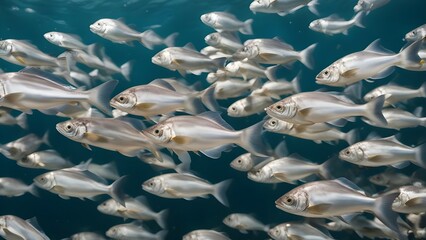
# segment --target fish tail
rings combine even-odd
[[[201,92],[201,100],[202,102],[209,110],[219,112],[223,110],[223,109],[218,103],[215,98],[215,94],[214,96],[215,90],[215,85],[213,85]]]
[[[134,63],[133,61],[129,61],[120,66],[120,71],[123,76],[126,79],[124,80],[130,81],[130,75],[133,68]]]
[[[22,129],[26,129],[28,128],[27,115],[25,113],[21,113],[16,119],[17,121],[17,125],[21,127]]]
[[[381,222],[397,234],[398,234],[398,236],[403,238],[397,238],[400,239],[406,239],[406,237],[404,238],[398,227],[398,225],[397,220],[399,216],[398,213],[394,212],[392,209],[392,205],[395,199],[399,194],[399,192],[395,192],[393,193],[384,195],[379,197],[375,199],[373,212]]]
[[[110,162],[106,164],[102,165],[102,168],[106,171],[110,173],[110,176],[107,177],[110,179],[117,180],[119,178],[119,174],[118,172],[116,163],[113,161]]]
[[[317,7],[319,4],[318,0],[314,0],[310,2],[307,5],[307,6],[309,10],[309,11],[318,16],[320,15],[319,11],[318,11]]]
[[[213,196],[221,203],[225,206],[229,207],[229,203],[226,195],[226,191],[227,191],[232,181],[233,180],[230,179],[223,181],[214,185],[214,189]]]
[[[212,59],[213,64],[218,68],[223,68],[225,66],[227,59],[226,57],[222,57],[220,58]]]
[[[353,20],[355,25],[361,28],[365,28],[365,27],[361,21],[362,21],[362,20],[365,15],[366,14],[362,11],[358,12],[354,17]]]
[[[171,47],[175,46],[175,42],[176,38],[179,34],[180,33],[176,32],[174,33],[173,33],[166,37],[163,42],[167,47]]]
[[[298,93],[301,92],[301,88],[300,84],[301,78],[301,72],[299,72],[294,78],[291,82],[293,89],[294,93]]]
[[[331,170],[334,166],[336,162],[337,157],[332,157],[321,164],[319,170],[319,174],[322,178],[327,179],[333,179],[333,175],[331,174]]]
[[[387,121],[383,115],[382,113],[382,109],[385,101],[385,97],[386,96],[382,95],[365,104],[366,108],[365,117],[366,117],[372,121],[373,121],[381,125],[387,125]]]
[[[41,139],[42,143],[43,143],[48,146],[52,146],[49,140],[49,130],[47,130],[43,135]]]
[[[416,164],[424,168],[426,168],[426,143],[423,143],[415,148],[415,160]]]
[[[112,198],[123,206],[125,206],[125,202],[126,196],[123,190],[123,188],[127,178],[127,176],[123,176],[111,184],[108,188],[109,188],[109,194]]]
[[[166,210],[163,210],[156,214],[156,215],[155,219],[157,223],[161,228],[165,229],[167,226],[166,220],[167,220],[169,214],[169,210],[168,209],[164,209]]]
[[[271,152],[270,148],[264,140],[262,136],[263,129],[263,125],[264,121],[260,122],[242,130],[240,135],[240,139],[238,145],[240,146],[249,152],[253,154],[258,156],[262,156],[266,157],[269,156],[268,152]]]
[[[155,34],[156,35],[153,30],[148,29],[148,30],[145,31],[139,34],[139,40],[141,44],[150,50],[153,50],[154,48],[154,47],[153,43],[148,40],[147,37],[148,36],[151,34]]]
[[[111,80],[111,81],[106,82],[88,91],[89,95],[89,102],[103,112],[107,114],[110,114],[110,108],[109,106],[110,96],[114,89],[118,83],[119,82],[115,80]]]
[[[241,33],[247,35],[251,35],[253,34],[252,25],[253,19],[249,19],[245,21],[243,26],[240,30]]]
[[[271,66],[267,68],[266,67],[265,73],[266,77],[271,81],[272,81],[276,82],[277,80],[276,73],[277,71],[280,67],[280,65],[274,65],[276,66]]]
[[[358,129],[353,129],[349,131],[350,132],[345,133],[345,141],[350,145],[354,144],[355,143],[359,140],[359,133]]]
[[[423,39],[416,41],[401,51],[397,56],[399,56],[399,61],[397,64],[398,67],[411,69],[416,68],[421,68],[423,64],[422,63],[422,59],[419,57],[418,52],[423,43]]]
[[[155,236],[156,240],[163,240],[165,239],[167,234],[168,234],[168,230],[162,230],[158,232],[155,234]]]
[[[419,89],[419,91],[421,95],[421,97],[424,97],[425,99],[426,95],[426,82],[424,83],[423,83]]]
[[[28,191],[28,192],[37,197],[40,197],[39,191],[38,191],[36,186],[34,183],[30,185]]]
[[[197,95],[191,95],[187,97],[184,103],[185,107],[185,110],[189,113],[194,115],[197,114],[201,113],[205,111],[205,109],[203,106],[202,102],[198,97]]]
[[[189,173],[191,172],[190,167],[191,161],[187,162],[183,162],[176,166],[175,171],[178,173]]]
[[[313,69],[314,60],[313,59],[313,52],[315,49],[317,45],[316,43],[309,46],[305,49],[300,52],[300,60],[307,68],[312,69]]]
[[[261,88],[263,83],[262,82],[259,78],[254,78],[250,80],[249,79],[249,83],[251,87],[250,88],[251,90],[255,90],[256,89]]]

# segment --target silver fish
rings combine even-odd
[[[293,239],[295,238],[301,240],[308,240],[312,239],[319,240],[334,240],[330,235],[325,233],[310,225],[306,223],[282,223],[272,228],[268,231],[268,235],[272,237],[273,239],[278,240],[282,240]]]
[[[68,49],[78,49],[86,51],[88,51],[89,47],[89,46],[83,43],[82,42],[80,37],[76,35],[60,32],[48,32],[43,35],[45,39],[54,44],[61,47]]]
[[[391,165],[398,168],[401,168],[407,165],[407,161],[419,166],[426,168],[426,143],[413,148],[400,143],[393,135],[392,137],[379,139],[374,139],[358,142],[344,149],[339,152],[339,158],[341,159],[358,165],[374,167]]]
[[[383,115],[387,121],[387,125],[380,124],[369,120],[364,118],[362,118],[363,121],[373,126],[384,128],[400,130],[400,129],[409,128],[413,128],[419,126],[421,126],[426,127],[426,117],[417,117],[416,115],[401,109],[393,108],[386,108],[382,110]]]
[[[17,240],[17,239],[45,240],[51,239],[45,235],[41,230],[37,229],[38,225],[37,220],[34,218],[28,220],[24,220],[16,216],[10,215],[4,215],[0,217],[0,236],[6,239]]]
[[[385,100],[384,95],[367,104],[359,105],[349,102],[345,99],[333,94],[322,92],[303,92],[288,97],[266,108],[265,110],[268,115],[274,118],[288,122],[299,124],[308,124],[329,122],[337,119],[355,116],[363,116],[371,120],[379,123],[386,124],[386,120],[381,112]]]
[[[368,14],[371,11],[378,8],[383,6],[390,2],[390,0],[358,0],[358,2],[353,8],[355,12],[364,11]]]
[[[237,74],[220,69],[219,69],[215,72],[210,72],[207,76],[206,78],[207,82],[211,84],[217,81],[223,81],[227,79],[230,79],[235,77],[239,77],[239,74]]]
[[[225,68],[226,72],[230,73],[231,76],[237,76],[245,78],[243,79],[245,80],[255,78],[266,78],[274,82],[275,78],[274,72],[276,67],[274,66],[266,68],[256,63],[249,61],[234,61],[236,62],[231,62],[226,65]]]
[[[393,187],[397,186],[397,187],[401,186],[408,185],[413,182],[413,181],[412,177],[407,176],[401,173],[394,172],[390,171],[386,171],[372,176],[368,178],[370,182],[380,186]]]
[[[238,100],[230,105],[227,110],[227,112],[228,116],[235,117],[244,117],[249,116],[254,114],[263,113],[264,109],[274,103],[273,99],[271,97],[262,95],[257,95],[252,93],[252,94],[245,98]]]
[[[247,172],[254,168],[254,167],[262,162],[274,159],[271,157],[259,157],[250,153],[246,153],[239,156],[232,161],[231,160],[230,166],[235,169],[239,171]]]
[[[232,180],[226,180],[216,184],[212,184],[205,180],[190,174],[168,173],[170,174],[165,174],[154,177],[144,182],[142,185],[143,190],[155,195],[166,198],[182,198],[187,200],[191,200],[197,197],[205,197],[208,195],[212,195],[221,203],[226,206],[230,205],[226,197],[226,192]]]
[[[0,110],[0,124],[3,125],[17,125],[24,129],[27,129],[28,125],[27,121],[27,117],[25,113],[22,113],[16,117],[12,116],[7,110],[1,109]]]
[[[221,118],[219,113],[213,112],[206,112],[196,116],[178,116],[167,119],[143,131],[144,134],[154,143],[173,150],[183,162],[188,162],[189,156],[188,151],[199,151],[208,157],[216,159],[220,157],[222,151],[228,151],[233,144],[237,144],[251,153],[261,156],[267,156],[266,150],[267,148],[260,134],[263,123],[259,123],[245,129],[238,131],[233,130],[232,127]]]
[[[393,193],[375,198],[367,197],[364,192],[351,182],[345,178],[341,178],[333,180],[326,180],[307,183],[295,188],[275,201],[276,207],[282,210],[293,214],[307,217],[320,218],[339,216],[360,212],[367,211],[374,213],[382,222],[396,233],[399,233],[397,222],[398,214],[392,211],[391,205],[398,193]]]
[[[17,161],[36,151],[43,143],[47,145],[51,145],[48,141],[48,137],[47,133],[41,138],[40,138],[36,135],[31,133],[14,141],[8,143],[4,145],[0,145],[0,153],[1,153],[8,158]]]
[[[332,35],[341,33],[347,36],[348,32],[348,28],[349,29],[354,26],[359,26],[357,27],[365,28],[365,27],[361,22],[362,19],[365,14],[364,12],[358,12],[353,18],[349,20],[345,20],[335,15],[332,15],[328,17],[319,19],[313,21],[309,24],[309,28],[312,30],[323,33],[328,35]]]
[[[261,231],[268,232],[269,228],[269,226],[262,223],[258,220],[252,216],[248,214],[238,213],[234,213],[229,215],[223,219],[223,223],[228,226],[232,228],[238,229],[241,233],[248,233],[248,230],[253,231]]]
[[[426,188],[417,186],[403,186],[398,189],[399,193],[398,197],[394,201],[392,207],[394,211],[402,213],[420,213],[426,211]]]
[[[251,90],[254,90],[261,87],[262,83],[259,79],[255,78],[248,81],[244,81],[239,79],[229,79],[218,81],[215,82],[214,93],[216,99],[223,99],[234,98],[239,97],[247,93]]]
[[[116,225],[107,230],[106,234],[107,236],[115,239],[126,240],[135,240],[139,239],[154,240],[164,240],[167,234],[167,230],[162,230],[158,232],[155,234],[149,232],[145,229],[142,226],[139,222],[132,222],[132,223]]]
[[[238,31],[244,34],[248,35],[252,35],[253,33],[251,25],[254,19],[249,19],[243,22],[239,20],[233,15],[229,13],[223,12],[211,12],[209,13],[203,14],[200,18],[203,23],[219,32],[233,32]]]
[[[208,35],[204,38],[205,42],[209,45],[223,50],[224,52],[228,52],[232,53],[236,51],[242,47],[243,46],[239,38],[236,34],[228,32],[215,32],[217,33],[212,33]]]
[[[281,99],[281,97],[279,96],[292,94],[301,92],[300,91],[300,75],[297,75],[294,79],[289,82],[284,80],[274,81],[269,81],[263,84],[263,86],[258,89],[255,90],[251,93],[254,95],[262,95],[269,96],[275,99]]]
[[[231,240],[223,233],[221,233],[214,230],[209,230],[202,229],[198,230],[194,230],[186,234],[182,237],[182,240]]]
[[[105,240],[107,239],[103,236],[97,233],[93,232],[81,232],[79,233],[74,234],[68,239],[73,240]]]
[[[146,199],[144,196],[139,196],[135,198],[129,197],[125,198],[125,206],[122,206],[120,203],[113,199],[106,200],[97,207],[98,211],[108,215],[111,215],[120,217],[146,221],[151,220],[155,220],[160,227],[165,228],[166,226],[166,219],[168,214],[168,210],[163,210],[159,212],[155,212],[150,208]]]
[[[36,189],[36,186],[32,184],[31,185],[27,185],[23,182],[20,180],[13,178],[6,177],[2,177],[1,179],[0,177],[0,194],[1,196],[14,197],[21,196],[28,192],[35,196],[38,196],[38,193]]]
[[[159,152],[161,159],[158,158],[151,153],[143,153],[138,156],[139,159],[148,164],[153,165],[154,169],[158,168],[162,170],[165,169],[172,169],[179,173],[189,172],[190,164],[190,162],[184,162],[178,165],[175,162],[173,158],[169,155],[162,152]]]
[[[100,85],[87,91],[83,91],[71,88],[68,86],[60,84],[44,76],[22,72],[17,72],[15,73],[7,73],[0,75],[0,83],[3,87],[3,91],[0,91],[0,105],[19,110],[28,112],[32,109],[47,109],[66,104],[79,103],[88,103],[92,104],[105,113],[109,112],[108,102],[109,100],[109,96],[114,89],[118,82],[114,81],[107,82]]]
[[[318,11],[316,8],[318,4],[318,0],[253,0],[249,7],[252,12],[257,13],[255,12],[268,13],[276,13],[281,16],[284,16],[288,14],[293,13],[298,10],[306,6],[307,6],[310,11],[315,14],[319,15]]]
[[[48,172],[40,175],[34,178],[34,182],[38,187],[58,195],[64,199],[68,199],[71,197],[76,197],[82,199],[86,198],[91,199],[99,195],[105,194],[109,195],[122,205],[125,206],[124,195],[122,190],[125,179],[125,177],[121,177],[110,185],[107,185],[104,179],[85,169],[76,167]]]
[[[231,58],[232,56],[232,54],[224,53],[223,50],[215,47],[209,46],[205,47],[200,50],[200,53],[205,55],[212,59],[223,58]]]
[[[417,69],[421,70],[423,63],[418,54],[419,48],[423,42],[417,41],[410,45],[399,53],[395,54],[389,50],[385,49],[379,45],[379,40],[374,40],[367,48],[362,51],[350,54],[336,61],[319,73],[316,77],[316,83],[326,85],[343,87],[365,79],[373,80],[376,79],[380,79],[388,76],[392,73],[395,66],[405,69]]]
[[[416,41],[424,38],[425,36],[426,38],[426,24],[424,24],[414,29],[406,34],[404,39],[407,41]]]
[[[386,100],[385,101],[385,106],[393,105],[396,103],[419,97],[424,98],[426,97],[426,82],[417,89],[413,89],[395,85],[386,85],[380,86],[374,89],[365,95],[364,98],[365,101],[371,101],[379,96],[384,95]]]
[[[53,150],[43,150],[45,151],[41,151],[32,153],[21,159],[17,160],[17,164],[20,166],[28,168],[35,168],[51,170],[56,170],[71,167],[75,165],[62,157],[61,156],[57,151]]]

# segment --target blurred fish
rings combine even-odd
[[[200,18],[203,23],[219,32],[231,32],[238,31],[242,33],[242,34],[251,35],[253,34],[252,27],[251,25],[254,19],[249,19],[243,22],[239,20],[233,15],[229,13],[223,12],[211,12],[209,13],[203,14]]]
[[[52,170],[56,170],[71,167],[75,165],[69,161],[65,159],[56,151],[51,149],[52,150],[46,150],[32,153],[25,157],[21,159],[17,160],[17,164],[20,166],[28,168],[34,168]]]
[[[307,6],[310,11],[315,14],[319,15],[318,11],[316,8],[318,4],[318,0],[253,0],[249,7],[253,13],[259,12],[266,13],[276,13],[281,16],[284,16],[288,14],[293,13],[298,10],[306,6]]]
[[[395,85],[391,84],[379,86],[368,93],[364,96],[364,101],[370,101],[382,95],[386,96],[385,97],[385,106],[393,105],[396,103],[419,97],[426,98],[426,82],[417,89],[413,89]]]
[[[36,151],[43,143],[47,145],[51,145],[50,144],[48,140],[48,134],[46,131],[46,134],[41,138],[40,138],[36,135],[32,133],[29,134],[14,141],[8,143],[4,145],[0,145],[0,153],[1,153],[6,157],[10,159],[18,161],[19,160]]]
[[[277,207],[284,211],[294,214],[307,217],[322,218],[346,215],[366,211],[374,213],[382,222],[396,233],[399,233],[397,222],[398,214],[392,211],[392,205],[391,205],[398,193],[393,193],[375,198],[367,197],[364,192],[353,183],[345,178],[340,178],[333,180],[327,180],[312,182],[305,184],[295,188],[281,197],[275,202]]]
[[[35,184],[27,185],[23,182],[20,180],[13,178],[6,177],[2,177],[1,179],[0,177],[0,196],[14,197],[21,196],[28,192],[35,196],[38,196],[38,193]]]
[[[257,78],[253,78],[252,80],[246,81],[238,79],[228,79],[214,82],[214,86],[215,98],[218,99],[225,99],[239,97],[262,86],[262,82],[258,79]]]
[[[247,172],[254,168],[254,167],[262,162],[274,159],[271,157],[259,157],[250,153],[246,153],[239,156],[232,161],[231,160],[230,166],[235,169],[239,171]]]
[[[0,217],[0,236],[8,240],[21,240],[21,239],[25,240],[29,239],[34,240],[50,240],[41,230],[37,229],[39,227],[36,219],[35,218],[24,220],[16,216],[10,215],[4,215]]]
[[[222,49],[210,46],[209,46],[202,48],[200,51],[200,53],[205,55],[212,59],[223,58],[231,58],[232,56],[232,54],[224,53]]]
[[[364,141],[358,142],[344,149],[339,152],[339,158],[357,165],[375,167],[392,165],[393,167],[400,168],[407,166],[407,160],[414,164],[421,167],[426,168],[426,142],[414,148],[405,145],[401,143],[393,136],[387,138],[366,140]]]
[[[201,229],[203,230],[194,230],[186,234],[182,237],[182,240],[231,240],[225,234],[218,232],[214,230],[207,230]]]
[[[402,213],[421,213],[426,211],[426,188],[417,186],[403,186],[398,189],[399,193],[398,197],[394,201],[392,207],[394,211]]]
[[[69,240],[105,240],[107,239],[103,236],[97,233],[93,232],[79,232],[81,233],[72,234],[74,235],[70,236]]]
[[[190,162],[184,162],[178,165],[175,162],[173,158],[169,155],[162,152],[159,152],[161,159],[158,158],[151,153],[142,153],[137,157],[140,159],[144,162],[151,165],[155,168],[158,168],[162,170],[165,169],[172,169],[179,173],[182,173],[189,172],[190,164]]]
[[[415,41],[420,40],[426,37],[426,24],[424,24],[414,29],[406,34],[404,40],[409,41]]]
[[[227,112],[228,116],[235,117],[244,117],[249,116],[254,114],[263,113],[265,108],[269,106],[274,103],[273,99],[271,97],[267,96],[259,95],[252,93],[252,94],[245,98],[238,100],[230,105],[227,110]]]
[[[68,49],[76,49],[83,50],[87,52],[88,52],[90,46],[83,43],[82,44],[81,38],[77,35],[60,32],[48,32],[43,35],[45,39],[52,43],[52,44]],[[93,44],[92,47],[94,46]]]
[[[15,117],[10,114],[9,115],[9,111],[4,109],[0,109],[0,124],[3,125],[17,125],[24,129],[27,129],[28,125],[27,121],[27,117],[25,113],[22,113],[16,117]]]
[[[165,174],[154,177],[144,182],[142,185],[143,190],[155,195],[166,198],[182,198],[186,200],[192,200],[197,197],[201,197],[205,198],[208,195],[212,195],[221,203],[226,206],[230,206],[229,205],[226,195],[226,192],[232,180],[226,180],[216,184],[212,184],[205,180],[201,178],[189,174],[169,173],[170,174]]]
[[[88,166],[88,170],[93,173],[103,178],[111,180],[116,180],[120,178],[120,176],[118,172],[116,163],[113,161],[111,161],[111,162],[103,164],[98,164],[90,162],[89,162]]]
[[[167,230],[162,230],[158,232],[155,234],[149,232],[145,229],[143,227],[140,222],[136,221],[135,222],[124,224],[116,225],[108,229],[106,233],[107,236],[115,239],[126,240],[135,240],[139,239],[150,240],[164,240],[167,234]]]
[[[155,220],[160,227],[165,228],[166,226],[166,219],[168,214],[168,210],[163,210],[159,212],[155,212],[150,208],[146,198],[143,196],[139,196],[135,198],[125,197],[125,206],[122,206],[120,203],[113,199],[109,199],[98,205],[97,209],[101,212],[105,214],[116,216],[120,217],[147,221],[151,220]]]
[[[232,53],[236,51],[242,47],[241,41],[238,36],[234,33],[228,32],[215,32],[217,33],[212,33],[208,35],[204,38],[205,42],[209,45],[220,49],[224,51],[225,52],[230,52]]]
[[[367,15],[370,11],[371,11],[378,8],[383,6],[390,2],[390,0],[358,0],[358,2],[355,7],[354,5],[354,12],[365,11]]]
[[[228,63],[225,67],[225,70],[231,74],[233,76],[239,76],[244,78],[244,80],[255,78],[266,78],[272,81],[276,80],[275,79],[275,71],[276,67],[274,66],[266,68],[256,63],[249,61],[234,61],[236,62],[232,62]]]
[[[149,29],[141,33],[141,41],[144,46],[151,50],[153,50],[155,46],[162,45],[164,45],[168,47],[173,47],[175,44],[175,40],[178,35],[180,35],[176,32],[171,34],[165,38],[160,37],[159,35],[152,30]]]
[[[270,116],[277,119],[298,124],[305,124],[322,123],[331,121],[342,118],[346,118],[354,116],[363,116],[371,120],[382,124],[386,124],[386,120],[381,112],[385,99],[384,95],[366,104],[358,105],[350,102],[336,95],[323,92],[303,92],[288,97],[278,102],[273,104],[265,109],[266,113]]]
[[[347,21],[341,18],[336,15],[332,15],[328,17],[319,19],[313,21],[309,24],[309,28],[312,30],[323,33],[328,35],[332,35],[341,33],[345,35],[349,34],[348,33],[348,29],[349,29],[354,26],[359,26],[357,27],[365,28],[361,21],[365,14],[365,13],[361,11],[356,14],[352,19],[348,20]]]
[[[247,234],[249,229],[249,231],[261,231],[268,232],[269,228],[270,227],[262,223],[249,214],[237,213],[233,213],[224,218],[223,223],[228,226],[232,228],[238,229],[241,233]]]
[[[416,115],[401,109],[393,108],[386,108],[382,110],[383,115],[387,121],[387,125],[380,124],[369,120],[364,118],[362,118],[363,121],[373,126],[384,128],[394,129],[398,130],[406,128],[412,128],[420,126],[426,127],[426,117],[417,117]],[[420,108],[419,112],[422,109]]]
[[[219,69],[215,72],[210,72],[207,76],[206,78],[207,82],[212,84],[213,83],[217,81],[223,81],[227,79],[230,79],[234,77],[239,77],[239,75],[234,73],[230,72],[220,69]]]
[[[390,171],[384,171],[384,172],[377,174],[374,175],[368,178],[370,182],[380,186],[393,187],[397,187],[411,184],[413,181],[412,177],[407,176],[404,174],[396,172]]]
[[[350,54],[338,60],[320,72],[316,77],[316,83],[332,86],[338,86],[343,87],[365,79],[368,80],[382,79],[390,75],[393,71],[395,66],[405,69],[418,69],[422,68],[422,60],[418,55],[418,51],[423,41],[417,41],[410,45],[399,53],[396,54],[386,49],[379,45],[379,38],[362,51]]]
[[[302,240],[309,240],[313,239],[318,240],[331,240],[333,239],[328,232],[325,233],[310,225],[306,223],[282,223],[272,228],[268,231],[268,235],[274,239],[277,240],[295,239]]]
[[[281,99],[281,97],[279,96],[292,94],[301,92],[300,91],[300,74],[299,74],[290,82],[284,80],[274,81],[269,81],[263,84],[261,88],[254,90],[252,94],[255,95],[262,95],[269,96],[275,99]]]

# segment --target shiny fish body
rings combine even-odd
[[[274,102],[272,98],[268,96],[258,95],[253,94],[245,98],[238,100],[230,105],[227,110],[228,116],[235,117],[244,117],[259,113],[261,113],[264,111],[265,107],[270,106]]]
[[[333,238],[325,234],[319,230],[312,226],[306,223],[283,223],[271,228],[268,232],[269,236],[276,240],[282,240],[293,239],[295,238],[299,240],[332,240]]]
[[[165,235],[167,234],[167,231],[165,230],[160,231],[155,234],[149,232],[145,229],[137,222],[136,223],[132,223],[116,225],[107,230],[106,235],[114,239],[127,240],[142,240],[140,239],[149,240],[161,240],[165,239]]]
[[[292,13],[305,6],[307,6],[311,12],[317,14],[317,11],[314,5],[318,5],[316,0],[255,0],[249,5],[250,10],[254,12],[271,13],[276,13],[281,16],[284,16],[288,14]]]
[[[223,12],[213,12],[204,14],[200,17],[201,21],[208,26],[213,28],[219,32],[227,31],[232,32],[238,31],[244,34],[249,35],[253,34],[251,26],[253,20],[249,19],[243,22],[239,20],[233,15],[229,13]]]
[[[419,126],[421,126],[426,127],[426,117],[424,117],[420,118],[409,112],[400,109],[394,108],[387,108],[382,110],[383,115],[385,118],[387,122],[387,124],[385,125],[370,121],[370,120],[363,118],[363,121],[373,126],[384,128],[394,129],[398,130],[406,128],[413,128]]]
[[[416,41],[421,39],[425,37],[426,37],[426,24],[424,24],[414,29],[406,34],[404,39],[407,41]]]
[[[68,49],[78,49],[87,51],[88,50],[88,46],[81,42],[81,41],[78,36],[77,36],[70,34],[59,32],[48,32],[43,35],[45,39],[54,44],[60,47],[62,47]]]
[[[361,18],[362,18],[364,14],[363,12],[359,12],[351,19],[346,21],[337,17],[332,16],[325,18],[315,20],[310,23],[309,26],[310,29],[319,32],[321,32],[328,35],[332,35],[342,33],[345,35],[349,34],[348,33],[348,29],[354,26],[362,27],[363,28],[364,27],[361,22]]]
[[[272,78],[269,74],[267,69],[260,65],[249,61],[234,61],[236,62],[232,62],[228,63],[225,67],[225,70],[231,74],[233,76],[239,76],[244,78],[244,80],[250,79],[253,78],[268,78],[268,79]]]
[[[392,105],[396,103],[419,97],[426,98],[426,82],[417,89],[413,89],[395,85],[386,85],[375,88],[364,96],[364,101],[370,101],[375,98],[379,96],[384,95],[386,100],[384,105],[387,106]]]
[[[45,151],[41,151],[32,153],[25,157],[17,161],[17,164],[23,167],[40,169],[55,170],[71,167],[74,165],[74,164],[66,160],[59,155],[59,153],[54,150],[43,150]]]
[[[28,192],[36,196],[38,195],[35,188],[35,185],[27,185],[21,181],[17,179],[5,177],[1,178],[0,179],[0,196],[14,197],[21,196]]]
[[[107,239],[103,236],[97,233],[93,232],[81,232],[79,233],[73,234],[70,238],[70,240],[105,240]]]
[[[36,151],[43,143],[48,144],[47,139],[47,135],[46,135],[41,139],[37,136],[36,135],[31,133],[25,136],[14,141],[8,143],[4,145],[0,145],[0,152],[8,158],[17,161]]]
[[[90,31],[100,36],[113,42],[124,44],[128,44],[132,41],[139,41],[141,33],[130,28],[126,24],[119,20],[111,19],[103,18],[105,19],[100,19],[94,23],[90,25]]]
[[[19,116],[15,117],[8,113],[8,111],[0,109],[0,125],[6,125],[10,126],[13,125],[17,125],[24,129],[25,129],[28,127],[27,122],[27,117],[25,113],[21,113]]]
[[[267,232],[269,230],[269,226],[266,225],[262,223],[249,214],[237,213],[233,213],[224,218],[223,223],[230,227],[237,229],[242,233],[247,233],[247,230],[252,230],[263,231]]]
[[[0,216],[0,236],[6,239],[16,240],[20,239],[29,240],[49,240],[49,237],[48,237],[31,224],[30,220],[32,219],[26,221],[16,216],[10,215]]]
[[[220,33],[212,33],[206,36],[205,38],[205,42],[211,46],[221,49],[225,52],[229,52],[232,53],[236,51],[242,47],[243,46],[240,41],[240,40],[237,35],[227,32],[222,32]]]
[[[355,12],[364,11],[368,14],[371,11],[378,8],[383,6],[390,2],[390,0],[359,0],[357,4],[353,8]]]
[[[222,233],[218,232],[214,230],[195,230],[185,234],[182,238],[182,240],[231,240],[227,236]]]
[[[259,157],[254,155],[250,153],[246,153],[241,155],[232,161],[231,160],[230,166],[238,171],[247,172],[254,168],[257,165],[264,161],[272,160],[274,158],[270,157]]]
[[[250,90],[255,89],[260,86],[260,81],[257,79],[252,79],[248,81],[244,81],[239,79],[225,79],[227,80],[217,81],[214,83],[215,87],[215,95],[216,99],[223,99],[234,98],[239,97],[247,93],[249,93]]]

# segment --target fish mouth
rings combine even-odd
[[[96,26],[94,25],[90,25],[89,27],[91,32],[96,33],[98,30]]]
[[[67,136],[65,131],[62,127],[60,123],[56,124],[56,127],[55,127],[57,131],[61,134],[65,136]]]

